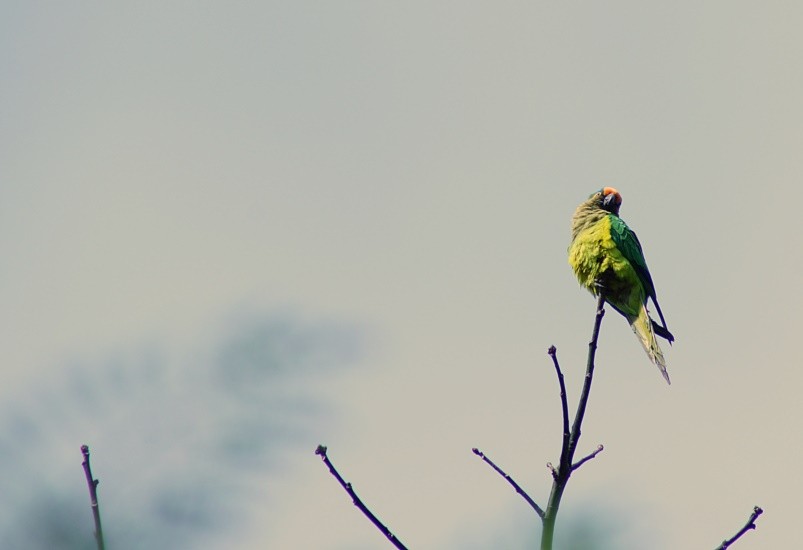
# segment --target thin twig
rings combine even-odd
[[[567,394],[565,384],[564,376],[560,368],[556,353],[557,351],[554,345],[548,349],[548,353],[552,359],[558,379],[560,390],[560,394],[562,410],[563,428],[563,438],[562,449],[567,448],[570,436],[569,425],[569,412],[567,400]]]
[[[329,469],[330,473],[336,478],[341,485],[351,497],[354,503],[388,539],[394,546],[400,550],[407,550],[407,548],[364,504],[353,489],[351,483],[345,481],[328,458],[327,453],[327,447],[323,445],[319,445],[314,453],[320,456]]]
[[[521,495],[543,520],[544,515],[544,510],[529,496],[527,492],[523,490],[513,478],[507,474],[500,468],[481,451],[473,447],[472,452],[478,456],[495,470],[500,475],[511,484],[511,486],[515,489],[517,493]]]
[[[725,541],[714,550],[725,550],[746,533],[747,531],[756,529],[755,521],[763,512],[762,508],[755,506],[754,509],[747,522],[733,537]]]
[[[576,470],[586,462],[594,458],[601,452],[605,449],[601,443],[595,451],[594,451],[571,466],[572,471]]]
[[[84,459],[82,463],[88,485],[90,496],[91,506],[93,514],[95,527],[95,537],[98,550],[104,550],[105,546],[102,530],[99,506],[97,495],[97,487],[99,480],[94,478],[91,471],[89,455],[90,455],[89,449],[87,445],[82,445],[81,449]]]

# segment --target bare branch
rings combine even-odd
[[[520,494],[535,511],[542,520],[544,516],[544,512],[541,508],[518,484],[512,477],[507,474],[500,468],[481,451],[473,447],[472,452],[478,456],[495,470],[500,475],[511,484],[518,494]]]
[[[351,483],[345,481],[328,458],[327,453],[327,447],[323,445],[319,445],[314,454],[320,455],[323,461],[329,469],[330,473],[336,478],[341,485],[351,497],[354,503],[363,513],[386,537],[394,546],[400,550],[407,550],[407,548],[365,505],[353,489]]]
[[[595,357],[601,324],[604,313],[604,295],[600,293],[598,299],[595,320],[589,347],[586,373],[580,398],[568,439],[564,437],[559,464],[557,468],[550,467],[553,473],[553,485],[543,519],[543,526],[541,542],[541,550],[551,550],[553,546],[554,530],[558,511],[562,497],[571,474],[575,468],[594,456],[590,455],[573,466],[573,458],[581,433],[581,427],[584,417],[591,386],[595,364]],[[563,382],[555,357],[550,347],[550,354],[555,362],[559,382]],[[563,387],[561,393],[566,393]]]
[[[733,544],[737,540],[744,535],[747,531],[756,529],[755,521],[763,512],[762,508],[755,506],[754,509],[747,522],[733,537],[725,541],[714,550],[725,550]]]
[[[572,465],[572,471],[576,470],[586,462],[596,457],[600,453],[604,450],[604,445],[600,444],[595,451],[594,451],[580,460],[576,463]]]
[[[562,410],[563,428],[562,454],[568,447],[570,435],[569,428],[569,412],[567,400],[567,394],[565,384],[564,376],[560,368],[556,353],[557,351],[554,345],[548,349],[548,353],[552,359],[558,379],[560,390],[560,394]]]
[[[96,540],[98,550],[104,550],[105,546],[102,530],[97,493],[97,487],[99,480],[94,478],[91,471],[89,455],[90,454],[88,445],[81,445],[81,451],[84,458],[82,464],[89,489],[91,506],[93,514],[95,527],[95,531],[94,535]]]

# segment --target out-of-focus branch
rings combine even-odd
[[[518,484],[514,479],[507,474],[500,468],[481,451],[473,447],[472,452],[488,464],[500,475],[511,484],[518,494],[522,496],[542,519],[544,516],[544,511]]]
[[[714,550],[725,550],[746,533],[747,531],[756,529],[755,521],[763,512],[762,508],[755,506],[754,509],[747,522],[733,537],[725,541]]]
[[[327,447],[323,445],[319,445],[314,453],[320,456],[332,474],[351,497],[355,506],[362,511],[365,516],[383,533],[394,546],[400,550],[407,550],[407,548],[365,505],[353,489],[351,483],[345,481],[328,458],[327,453]]]
[[[89,455],[90,455],[89,449],[87,445],[81,445],[81,451],[84,458],[82,464],[89,489],[91,506],[93,514],[95,527],[95,537],[98,550],[104,550],[105,546],[102,530],[97,493],[97,487],[99,480],[94,478],[91,471]]]

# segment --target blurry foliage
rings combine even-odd
[[[150,348],[116,355],[99,362],[72,362],[35,387],[21,390],[0,409],[0,464],[5,475],[0,478],[0,549],[94,549],[93,526],[87,490],[81,469],[80,445],[87,442],[92,450],[94,475],[100,479],[99,497],[107,544],[111,548],[191,548],[215,537],[231,535],[249,519],[243,501],[270,498],[256,480],[281,468],[282,454],[299,444],[311,421],[319,420],[326,409],[322,399],[297,379],[325,376],[356,361],[361,344],[354,327],[304,323],[287,316],[252,315],[235,321],[211,342],[199,342],[190,359],[180,360]]]

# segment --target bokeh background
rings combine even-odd
[[[551,481],[545,462],[558,460],[560,417],[557,383],[546,350],[556,344],[573,406],[579,394],[595,301],[578,287],[565,260],[574,207],[602,185],[617,186],[624,198],[622,216],[640,236],[675,343],[665,350],[673,385],[666,386],[621,317],[610,310],[604,320],[595,379],[579,453],[607,447],[571,479],[557,528],[562,548],[713,548],[741,527],[755,504],[766,509],[757,528],[738,543],[740,550],[787,547],[798,540],[803,446],[800,352],[803,251],[799,190],[803,175],[803,5],[793,2],[299,2],[3,2],[0,6],[0,346],[0,545],[4,548],[92,548],[92,523],[79,446],[89,444],[110,548],[263,548],[368,549],[388,547],[312,453],[319,442],[373,510],[412,548],[533,548],[541,524],[516,493],[470,452],[479,446],[544,505]]]

